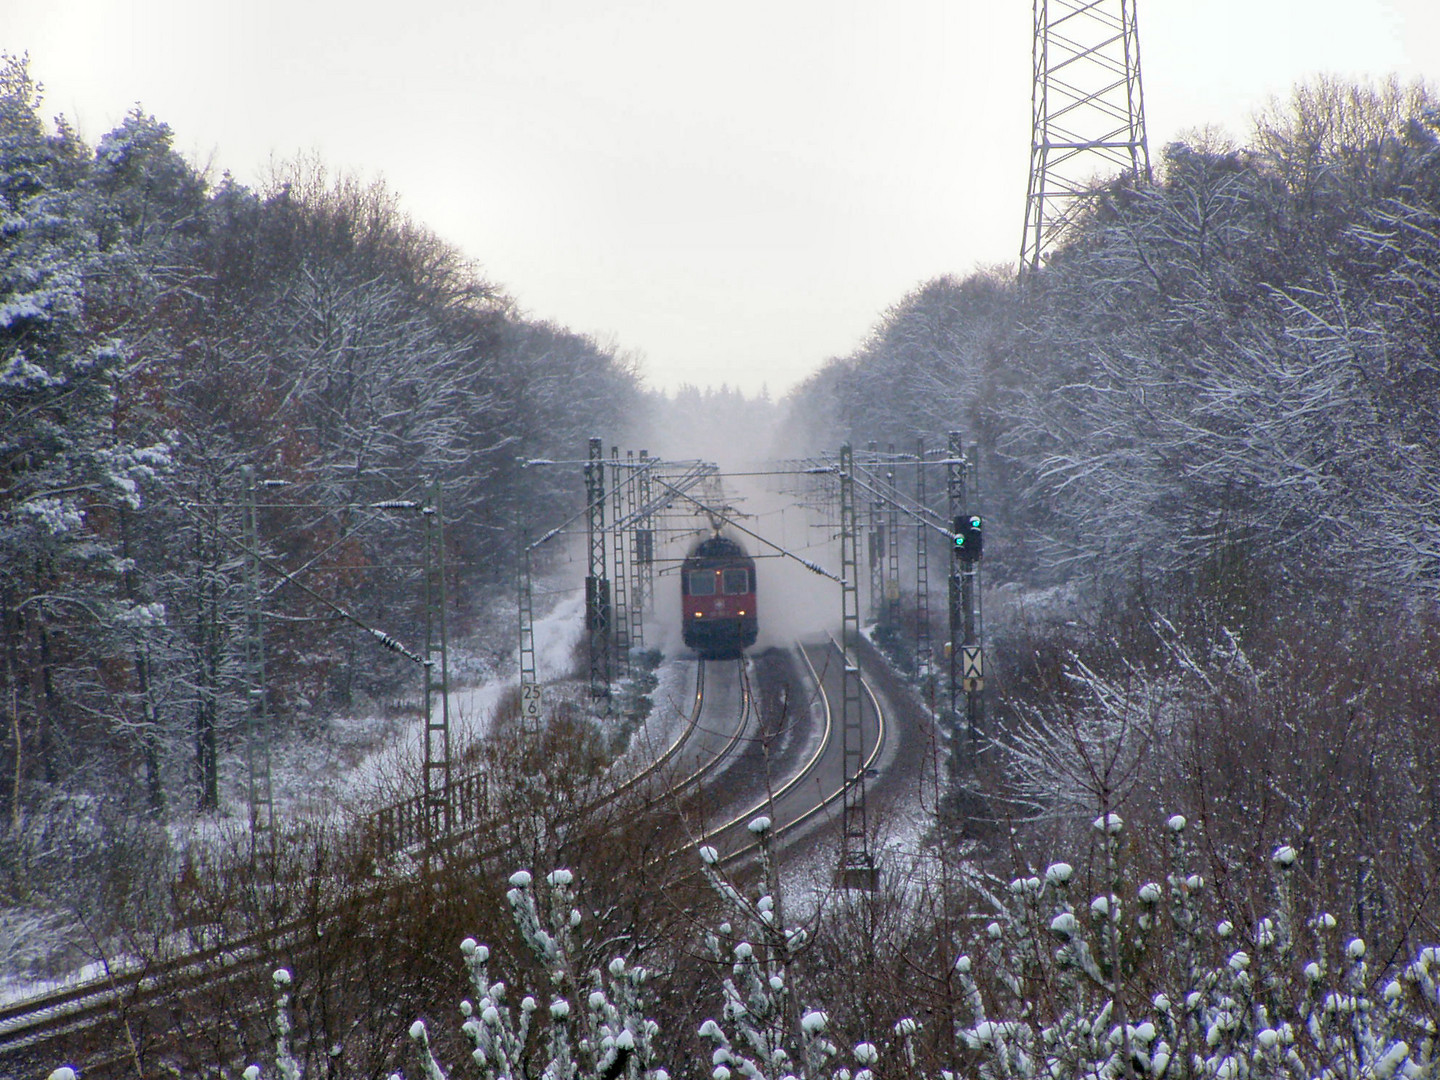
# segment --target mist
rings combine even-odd
[[[775,448],[788,444],[781,426],[787,411],[763,394],[753,398],[724,386],[719,390],[685,387],[675,394],[654,400],[651,415],[655,420],[640,438],[651,454],[671,460],[699,460],[716,463],[723,474],[724,514],[733,524],[721,524],[721,533],[738,542],[755,561],[758,621],[757,651],[838,633],[841,621],[840,584],[805,567],[795,557],[817,564],[838,578],[840,569],[838,522],[821,518],[797,504],[796,475],[773,475]],[[647,639],[671,656],[687,652],[681,640],[679,562],[697,542],[713,533],[711,519],[697,508],[693,518],[693,527],[657,547],[653,626],[647,622]]]

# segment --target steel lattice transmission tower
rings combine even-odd
[[[1109,180],[1119,173],[1149,180],[1150,168],[1144,117],[1139,45],[1134,0],[1034,0],[1032,117],[1033,132],[1020,266],[1021,276],[1036,268],[1075,217],[1096,182]]]

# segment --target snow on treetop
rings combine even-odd
[[[1046,869],[1045,876],[1047,881],[1052,885],[1059,885],[1067,883],[1073,874],[1073,869],[1070,864],[1063,862],[1056,862]]]
[[[770,830],[772,823],[770,817],[764,815],[760,815],[750,821],[747,827],[752,834],[761,835]]]
[[[1276,849],[1272,856],[1274,862],[1283,868],[1288,868],[1292,866],[1296,860],[1297,854],[1294,848],[1288,845],[1283,845]]]
[[[526,888],[532,883],[532,875],[527,871],[521,870],[512,874],[509,879],[509,884],[518,888]]]
[[[1187,825],[1187,819],[1182,815],[1177,814],[1169,818],[1167,822],[1167,827],[1173,832],[1178,833],[1183,832]]]

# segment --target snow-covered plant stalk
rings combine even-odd
[[[428,1031],[423,1021],[417,1020],[409,1028],[409,1034],[412,1040],[417,1044],[424,1073],[426,1080],[448,1080],[447,1076],[434,1055],[429,1042]]]
[[[990,970],[990,998],[973,975],[969,956],[956,965],[972,1021],[956,1030],[957,1041],[976,1058],[976,1073],[987,1080],[1088,1077],[1115,1080],[1129,1072],[1145,1080],[1189,1078],[1303,1080],[1432,1080],[1440,1076],[1437,1048],[1440,1038],[1440,949],[1427,949],[1377,993],[1363,940],[1338,941],[1336,920],[1324,913],[1308,921],[1318,946],[1314,960],[1297,971],[1293,903],[1288,877],[1296,855],[1288,846],[1277,847],[1270,860],[1277,878],[1275,910],[1257,918],[1253,941],[1242,937],[1228,921],[1206,924],[1199,902],[1205,882],[1188,869],[1184,839],[1187,824],[1177,816],[1169,821],[1174,847],[1169,885],[1174,948],[1169,957],[1158,956],[1160,985],[1147,1007],[1131,1000],[1135,1015],[1126,1021],[1115,1006],[1120,984],[1114,957],[1134,965],[1138,946],[1153,934],[1163,892],[1157,883],[1141,885],[1134,920],[1124,916],[1113,893],[1094,899],[1089,929],[1077,918],[1067,895],[1070,867],[1055,863],[1043,877],[1017,878],[1004,902],[1005,908],[986,930],[986,964],[1020,963],[1027,954],[1000,944],[1010,933],[1024,933],[1043,897],[1050,901],[1049,933],[1058,943],[1037,976],[1017,970]],[[1033,988],[1053,987],[1054,1000],[1045,1001]],[[1103,944],[1112,932],[1123,946],[1117,951]],[[1017,983],[1032,988],[1026,995],[1015,993]],[[1105,957],[1097,972],[1095,954]]]
[[[1275,885],[1276,905],[1274,915],[1259,919],[1255,929],[1255,1003],[1256,1022],[1263,1028],[1269,1026],[1271,1018],[1283,1015],[1293,953],[1293,899],[1291,881],[1297,854],[1290,845],[1281,845],[1271,855],[1271,867]]]
[[[761,894],[751,902],[718,871],[719,854],[707,844],[699,852],[705,878],[730,908],[731,919],[706,936],[706,946],[717,962],[730,965],[730,973],[722,982],[723,1005],[720,1020],[706,1019],[699,1029],[700,1036],[712,1042],[712,1080],[729,1080],[734,1073],[752,1080],[821,1080],[838,1051],[826,1035],[828,1016],[820,1008],[799,1009],[791,978],[794,956],[807,940],[803,929],[790,929],[784,921],[780,886],[770,844],[771,818],[759,815],[748,826],[758,842],[762,869]],[[867,1042],[856,1048],[856,1060],[862,1067],[854,1076],[869,1076],[869,1067],[878,1057],[878,1051]],[[840,1069],[833,1075],[851,1077],[849,1069]]]
[[[1092,910],[1102,922],[1106,962],[1109,972],[1108,990],[1120,1043],[1118,1050],[1123,1075],[1133,1080],[1134,1074],[1131,1032],[1127,1004],[1121,992],[1122,964],[1121,902],[1118,894],[1122,887],[1118,849],[1124,822],[1118,813],[1107,811],[1094,821],[1094,828],[1102,834],[1104,847],[1107,895],[1092,902]]]
[[[276,1067],[281,1080],[300,1080],[301,1071],[291,1052],[290,1045],[290,1036],[293,1030],[289,1009],[290,999],[287,988],[291,982],[290,972],[284,968],[274,970],[272,977],[276,992],[275,1029],[276,1033]]]
[[[653,1040],[659,1026],[644,1017],[642,993],[649,972],[616,956],[604,970],[593,969],[582,979],[576,971],[574,932],[583,920],[573,892],[573,873],[560,868],[547,876],[549,908],[543,920],[529,871],[512,874],[507,895],[522,939],[547,971],[553,988],[543,1060],[532,1060],[530,1032],[540,1008],[535,996],[524,995],[516,1008],[510,1004],[507,984],[489,976],[490,949],[468,938],[461,944],[476,999],[461,1002],[462,1030],[474,1045],[471,1056],[485,1080],[517,1080],[538,1075],[547,1080],[669,1080],[669,1073],[654,1065]],[[422,1049],[422,1062],[428,1080],[444,1080],[444,1074],[430,1053],[424,1025],[418,1020],[410,1032]]]

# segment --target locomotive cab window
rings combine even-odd
[[[742,567],[723,570],[723,590],[726,595],[738,595],[750,592],[750,582],[748,569]]]
[[[694,596],[705,596],[714,595],[716,591],[716,574],[712,571],[705,570],[701,571],[691,571],[688,576],[688,594]]]

